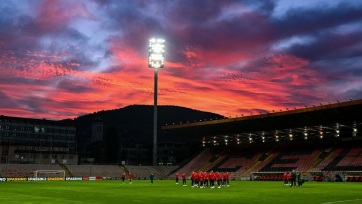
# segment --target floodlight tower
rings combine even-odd
[[[164,66],[164,53],[165,41],[166,40],[153,38],[149,40],[149,54],[148,61],[149,67],[154,69],[154,117],[153,138],[153,165],[156,166],[157,164],[157,90],[158,72],[158,68],[163,68]]]

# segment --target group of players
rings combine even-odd
[[[215,188],[215,183],[216,181],[217,188],[222,188],[220,187],[225,186],[229,187],[229,173],[227,172],[216,172],[212,171],[208,172],[201,171],[197,173],[197,172],[193,171],[190,175],[191,183],[191,187],[207,188],[205,187]],[[181,178],[182,178],[183,186],[187,186],[187,177],[186,173],[182,173]],[[121,174],[121,178],[122,184],[124,184],[127,176],[125,172]],[[133,176],[131,172],[128,172],[128,176],[129,184],[132,184]],[[178,171],[175,175],[176,183],[177,185],[179,181],[179,174]],[[153,183],[154,175],[151,173],[150,177],[151,183],[152,185]]]
[[[205,187],[215,188],[215,183],[216,181],[217,188],[222,188],[220,187],[225,186],[229,187],[229,173],[227,172],[218,172],[210,171],[209,173],[207,172],[202,171],[198,172],[193,171],[190,176],[191,180],[191,187],[207,188]],[[184,172],[181,176],[183,182],[183,186],[187,186],[186,181],[186,175]],[[179,174],[178,172],[175,174],[176,184],[178,184],[179,178]]]
[[[284,185],[289,185],[291,187],[296,187],[297,182],[298,183],[298,187],[302,187],[302,186],[304,182],[303,177],[302,179],[302,174],[299,172],[294,171],[296,170],[292,170],[292,172],[287,172],[283,174]]]
[[[207,188],[205,187],[215,188],[215,183],[216,181],[217,188],[222,188],[220,187],[225,186],[229,187],[229,173],[227,172],[216,172],[212,171],[208,172],[201,171],[197,173],[197,172],[193,171],[190,175],[191,183],[191,187]],[[295,187],[297,182],[298,184],[298,188],[302,186],[304,182],[303,178],[301,178],[301,173],[294,170],[292,172],[288,173],[284,173],[283,177],[284,183],[285,185],[289,185],[291,187]],[[186,173],[182,173],[181,178],[182,178],[183,186],[187,186],[187,178]],[[132,184],[133,176],[131,172],[128,172],[128,176],[129,184]],[[125,182],[126,176],[126,172],[122,173],[121,178],[122,184],[126,183]],[[176,184],[178,184],[179,180],[179,175],[178,171],[175,175]],[[150,177],[151,183],[152,185],[153,183],[154,175],[151,173]]]
[[[125,182],[126,177],[126,173],[124,171],[121,176],[121,179],[123,185]],[[131,172],[129,172],[128,175],[129,184],[132,184],[133,176]]]

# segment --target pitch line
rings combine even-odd
[[[321,203],[324,204],[328,204],[341,203],[347,202],[356,201],[362,200],[362,199],[356,199],[352,200],[344,200],[332,202]]]

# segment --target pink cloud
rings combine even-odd
[[[341,34],[330,29],[337,27],[341,28],[359,18],[359,8],[330,9],[322,12],[318,9],[302,9],[287,13],[279,19],[272,17],[263,3],[251,5],[224,1],[209,5],[205,2],[191,1],[179,4],[171,3],[153,5],[130,1],[113,5],[111,0],[105,4],[66,0],[42,1],[34,10],[15,15],[8,15],[12,21],[3,20],[5,29],[0,36],[0,93],[4,100],[0,109],[3,114],[31,117],[43,117],[59,119],[70,118],[95,111],[119,108],[132,104],[153,104],[153,94],[154,70],[149,68],[147,62],[147,43],[145,39],[152,34],[164,35],[168,38],[165,68],[158,70],[159,84],[159,105],[177,105],[232,116],[265,110],[270,111],[330,97],[350,95],[360,96],[359,82],[360,70],[358,69],[360,33],[357,26],[346,26],[351,34]],[[272,46],[286,39],[298,39],[290,41],[287,47],[281,47],[283,54],[273,53]],[[166,9],[165,15],[154,15],[148,9]],[[321,17],[310,20],[304,16],[310,12]],[[323,20],[331,17],[337,22]],[[22,18],[29,14],[27,21]],[[12,8],[14,12],[20,8]],[[38,50],[40,46],[45,50]]]
[[[37,22],[41,28],[45,31],[57,31],[61,29],[68,24],[68,23],[76,18],[92,19],[93,17],[82,3],[78,1],[71,1],[71,5],[67,4],[61,0],[53,0],[49,1],[45,1],[41,4],[37,13]]]

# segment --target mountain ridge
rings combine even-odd
[[[111,110],[104,110],[84,115],[74,119],[77,131],[76,136],[79,149],[79,156],[82,158],[93,157],[98,163],[116,163],[127,160],[130,163],[138,164],[139,163],[147,164],[151,162],[150,155],[152,151],[153,141],[153,131],[154,109],[154,105],[130,105],[125,107]],[[191,138],[187,138],[161,130],[161,127],[168,124],[175,124],[193,122],[214,119],[226,118],[218,114],[193,109],[179,106],[165,105],[157,106],[157,138],[158,146],[163,149],[161,153],[164,155],[162,160],[167,162],[171,158],[176,157],[176,162],[193,153],[194,147],[198,141],[195,141]],[[96,123],[103,125],[103,140],[95,142],[91,142],[91,137],[94,132],[92,125]],[[187,154],[181,152],[182,149],[188,151]],[[138,158],[133,153],[138,155],[141,154]]]

